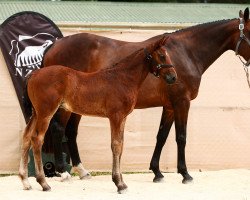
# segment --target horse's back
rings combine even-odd
[[[82,71],[91,72],[99,70],[100,68],[104,68],[108,63],[107,61],[114,56],[114,51],[120,46],[124,45],[126,42],[92,34],[84,33],[79,33],[81,34],[76,34],[65,37],[60,39],[56,41],[50,49],[45,54],[43,63],[44,67],[52,65],[61,65],[68,66],[74,69]]]

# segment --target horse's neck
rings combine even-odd
[[[186,56],[192,61],[192,65],[196,66],[201,74],[205,72],[209,66],[227,50],[234,50],[236,45],[235,39],[237,34],[239,34],[238,26],[239,22],[236,18],[232,20],[225,20],[214,22],[204,24],[195,26],[173,33],[174,40],[176,40],[176,43],[179,47],[180,52],[178,52],[180,56],[179,59],[182,59],[182,55]]]

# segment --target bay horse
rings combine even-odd
[[[44,137],[51,119],[59,107],[72,112],[82,115],[89,115],[109,118],[111,130],[111,147],[113,155],[112,179],[117,187],[119,193],[123,193],[127,187],[123,180],[120,170],[120,161],[123,149],[124,128],[127,116],[131,113],[136,103],[139,88],[149,72],[154,73],[164,85],[171,78],[171,84],[175,82],[177,76],[173,66],[164,46],[168,37],[163,37],[144,48],[136,51],[112,67],[92,73],[85,73],[63,66],[57,65],[43,68],[34,72],[27,80],[27,93],[33,108],[32,116],[23,134],[23,141],[22,152],[19,171],[19,175],[23,183],[24,189],[30,189],[31,187],[29,183],[27,174],[28,152],[31,145],[32,147],[34,156],[37,182],[41,185],[45,192],[51,189],[45,179],[42,162],[41,153]]]
[[[198,25],[187,28],[168,34],[169,38],[165,46],[169,53],[178,75],[178,80],[176,84],[172,85],[162,85],[160,80],[149,74],[140,88],[135,109],[139,109],[162,106],[163,110],[159,127],[155,149],[150,164],[150,168],[154,173],[154,182],[159,182],[164,178],[159,167],[159,162],[162,149],[165,143],[172,125],[175,121],[175,127],[178,156],[177,168],[179,173],[183,176],[183,183],[191,182],[193,179],[189,174],[187,169],[185,157],[185,148],[186,144],[188,115],[191,101],[197,97],[201,80],[203,74],[215,60],[228,50],[233,50],[237,54],[242,56],[249,65],[250,53],[250,31],[249,10],[247,7],[244,12],[239,11],[239,18],[211,22]],[[88,72],[93,72],[118,61],[124,56],[128,55],[132,49],[139,49],[146,44],[159,39],[163,35],[159,35],[142,42],[126,42],[86,33],[80,33],[57,40],[44,56],[44,67],[54,64],[59,64],[66,65],[77,70]],[[64,134],[64,129],[68,140],[69,148],[73,166],[81,178],[88,176],[88,172],[84,168],[81,162],[76,141],[78,124],[79,124],[81,116],[76,114],[64,113],[60,113],[60,117],[66,119],[62,125],[55,121],[52,125],[54,138]],[[60,139],[56,138],[55,158],[62,161],[62,154],[60,150]],[[63,171],[63,164],[58,162],[57,171]]]

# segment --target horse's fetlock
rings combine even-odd
[[[45,178],[43,175],[36,175],[36,181],[40,184],[44,182]]]
[[[177,145],[178,144],[186,144],[186,137],[183,135],[178,135],[176,138]]]

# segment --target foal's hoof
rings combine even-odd
[[[43,191],[48,192],[46,191],[51,191],[51,187],[48,185],[45,187],[43,187]]]
[[[189,175],[185,177],[182,181],[183,184],[188,184],[193,182],[193,178]]]
[[[122,184],[124,185],[118,186],[118,192],[119,194],[123,194],[127,192],[127,188],[128,188],[126,184]]]
[[[160,175],[154,177],[153,182],[156,183],[164,182],[164,177],[161,173]]]
[[[30,185],[29,186],[25,186],[24,185],[23,190],[31,190],[32,188]]]

